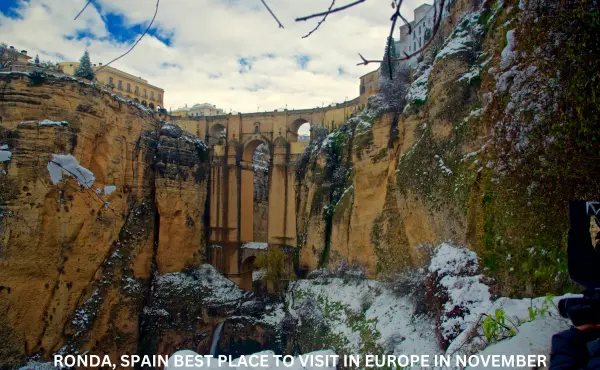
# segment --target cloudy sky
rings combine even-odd
[[[316,33],[307,38],[301,38],[316,25],[318,19],[295,23],[295,18],[326,10],[330,4],[330,0],[265,0],[286,28],[281,30],[259,0],[161,0],[156,20],[151,31],[132,52],[112,66],[147,79],[150,83],[165,88],[165,107],[175,109],[186,104],[207,102],[229,111],[248,112],[286,108],[291,109],[310,108],[355,98],[359,91],[359,77],[375,69],[375,65],[357,66],[359,52],[368,58],[381,59],[389,29],[392,10],[389,0],[369,0],[346,11],[331,15]],[[94,0],[78,19],[73,19],[88,1],[84,0],[0,0],[0,40],[48,61],[77,61],[85,49],[89,50],[93,63],[107,62],[127,50],[146,28],[155,10],[157,0]],[[412,10],[425,0],[405,0],[403,14],[412,21]],[[347,4],[352,0],[337,0],[336,6]]]

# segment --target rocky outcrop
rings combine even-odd
[[[0,365],[15,365],[34,353],[46,357],[59,350],[65,353],[86,350],[101,351],[115,357],[119,354],[138,352],[139,316],[148,298],[151,280],[155,272],[177,271],[203,262],[204,224],[203,219],[206,196],[207,151],[203,143],[184,132],[172,132],[145,110],[94,86],[64,77],[45,76],[34,78],[24,74],[2,74],[0,78],[0,144],[11,153],[10,159],[1,162],[0,186],[4,191],[0,204],[0,330],[3,347],[0,351]]]
[[[170,354],[182,348],[191,349],[199,353],[210,354],[212,349],[217,354],[237,356],[262,350],[273,349],[282,350],[283,336],[281,327],[284,314],[281,303],[271,304],[268,298],[257,298],[251,293],[246,292],[222,275],[212,265],[202,265],[196,268],[189,268],[182,272],[167,273],[158,277],[154,282],[154,288],[148,304],[143,311],[141,327],[142,332],[141,345],[142,353],[151,355],[157,353]]]

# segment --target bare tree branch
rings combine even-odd
[[[317,24],[316,27],[307,34],[301,38],[306,38],[308,37],[318,29],[323,22],[325,22],[326,19],[329,14],[330,14],[331,10],[335,3],[335,0],[332,0],[332,2],[327,12],[323,17]]]
[[[392,47],[393,34],[396,24],[398,17],[401,17],[400,12],[400,7],[403,0],[397,0],[395,3],[395,11],[391,18],[392,23],[390,33],[388,37],[387,44],[387,53],[386,51],[389,72],[391,81],[393,79],[392,62],[390,56],[391,47]],[[410,29],[409,32],[410,34]]]
[[[279,26],[279,28],[285,28],[279,20],[266,3],[265,0],[261,0],[261,1],[266,8],[272,16],[277,22]]]
[[[156,18],[158,11],[160,0],[157,0],[155,12],[148,26],[144,32],[143,33],[132,46],[128,51],[107,63],[102,66],[95,71],[96,73],[118,60],[130,53],[137,45],[147,33],[150,29],[152,27],[153,23]]]
[[[85,10],[90,4],[92,1],[93,0],[89,0],[80,12],[75,16],[74,20],[77,20],[78,18]]]
[[[295,20],[296,22],[303,21],[317,17],[325,16],[329,14],[341,11],[349,8],[364,2],[365,0],[358,0],[354,2],[341,7],[330,10],[324,12],[318,13],[303,17],[298,18]]]
[[[422,47],[410,54],[406,54],[404,51],[404,57],[382,60],[371,60],[364,58],[359,52],[359,56],[362,60],[362,62],[356,64],[359,65],[367,65],[370,63],[375,63],[394,62],[405,61],[419,54],[428,47],[431,42],[433,41],[439,30],[443,13],[443,9],[445,4],[445,0],[440,0],[439,4],[440,4],[439,8],[440,10],[438,15],[437,2],[434,2],[434,28],[432,34],[429,39]],[[399,5],[396,10],[397,12],[392,17],[393,26],[388,37],[392,37],[393,33],[396,19],[398,16],[403,17],[398,13]],[[413,31],[409,24],[409,34]],[[388,56],[389,54],[389,47],[388,49]]]

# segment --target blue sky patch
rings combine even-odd
[[[20,1],[16,0],[0,0],[0,13],[2,13],[6,16],[15,19],[21,19],[23,18],[19,15],[18,10],[20,7]]]
[[[132,43],[136,41],[147,28],[149,20],[142,23],[133,24],[129,24],[125,16],[122,14],[111,12],[105,12],[99,4],[95,2],[91,2],[101,16],[112,39],[120,43]],[[167,32],[162,32],[157,29],[156,22],[148,32],[148,35],[155,37],[166,45],[171,46],[173,41],[174,33],[173,31]]]
[[[300,66],[301,69],[306,69],[309,62],[310,62],[311,58],[309,55],[296,55],[295,58],[296,63]]]
[[[178,69],[182,69],[183,68],[179,65],[175,63],[169,63],[165,62],[160,65],[160,67],[163,69],[174,68]]]
[[[75,34],[69,35],[64,36],[65,39],[70,40],[75,40],[79,41],[85,39],[89,39],[94,40],[98,39],[96,35],[92,33],[89,29],[80,29],[76,30]]]
[[[342,75],[346,74],[345,70],[340,66],[339,68],[338,66],[337,73],[338,75]]]
[[[238,59],[238,62],[240,66],[239,73],[242,74],[249,73],[252,68],[253,62],[254,62],[253,58],[249,58],[243,57]]]

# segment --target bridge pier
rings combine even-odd
[[[329,108],[292,111],[256,113],[202,118],[206,121],[203,126],[206,142],[211,144],[212,167],[211,172],[208,253],[208,261],[229,278],[245,289],[252,289],[252,272],[254,259],[250,259],[241,252],[243,243],[256,242],[254,234],[254,175],[252,163],[254,150],[261,144],[268,144],[271,157],[269,172],[267,239],[269,246],[284,248],[289,251],[297,246],[296,216],[295,161],[304,151],[308,143],[297,142],[299,127],[304,123],[334,128],[334,120],[329,121],[328,116],[336,112]],[[339,119],[340,123],[347,119],[344,107],[344,117]]]

